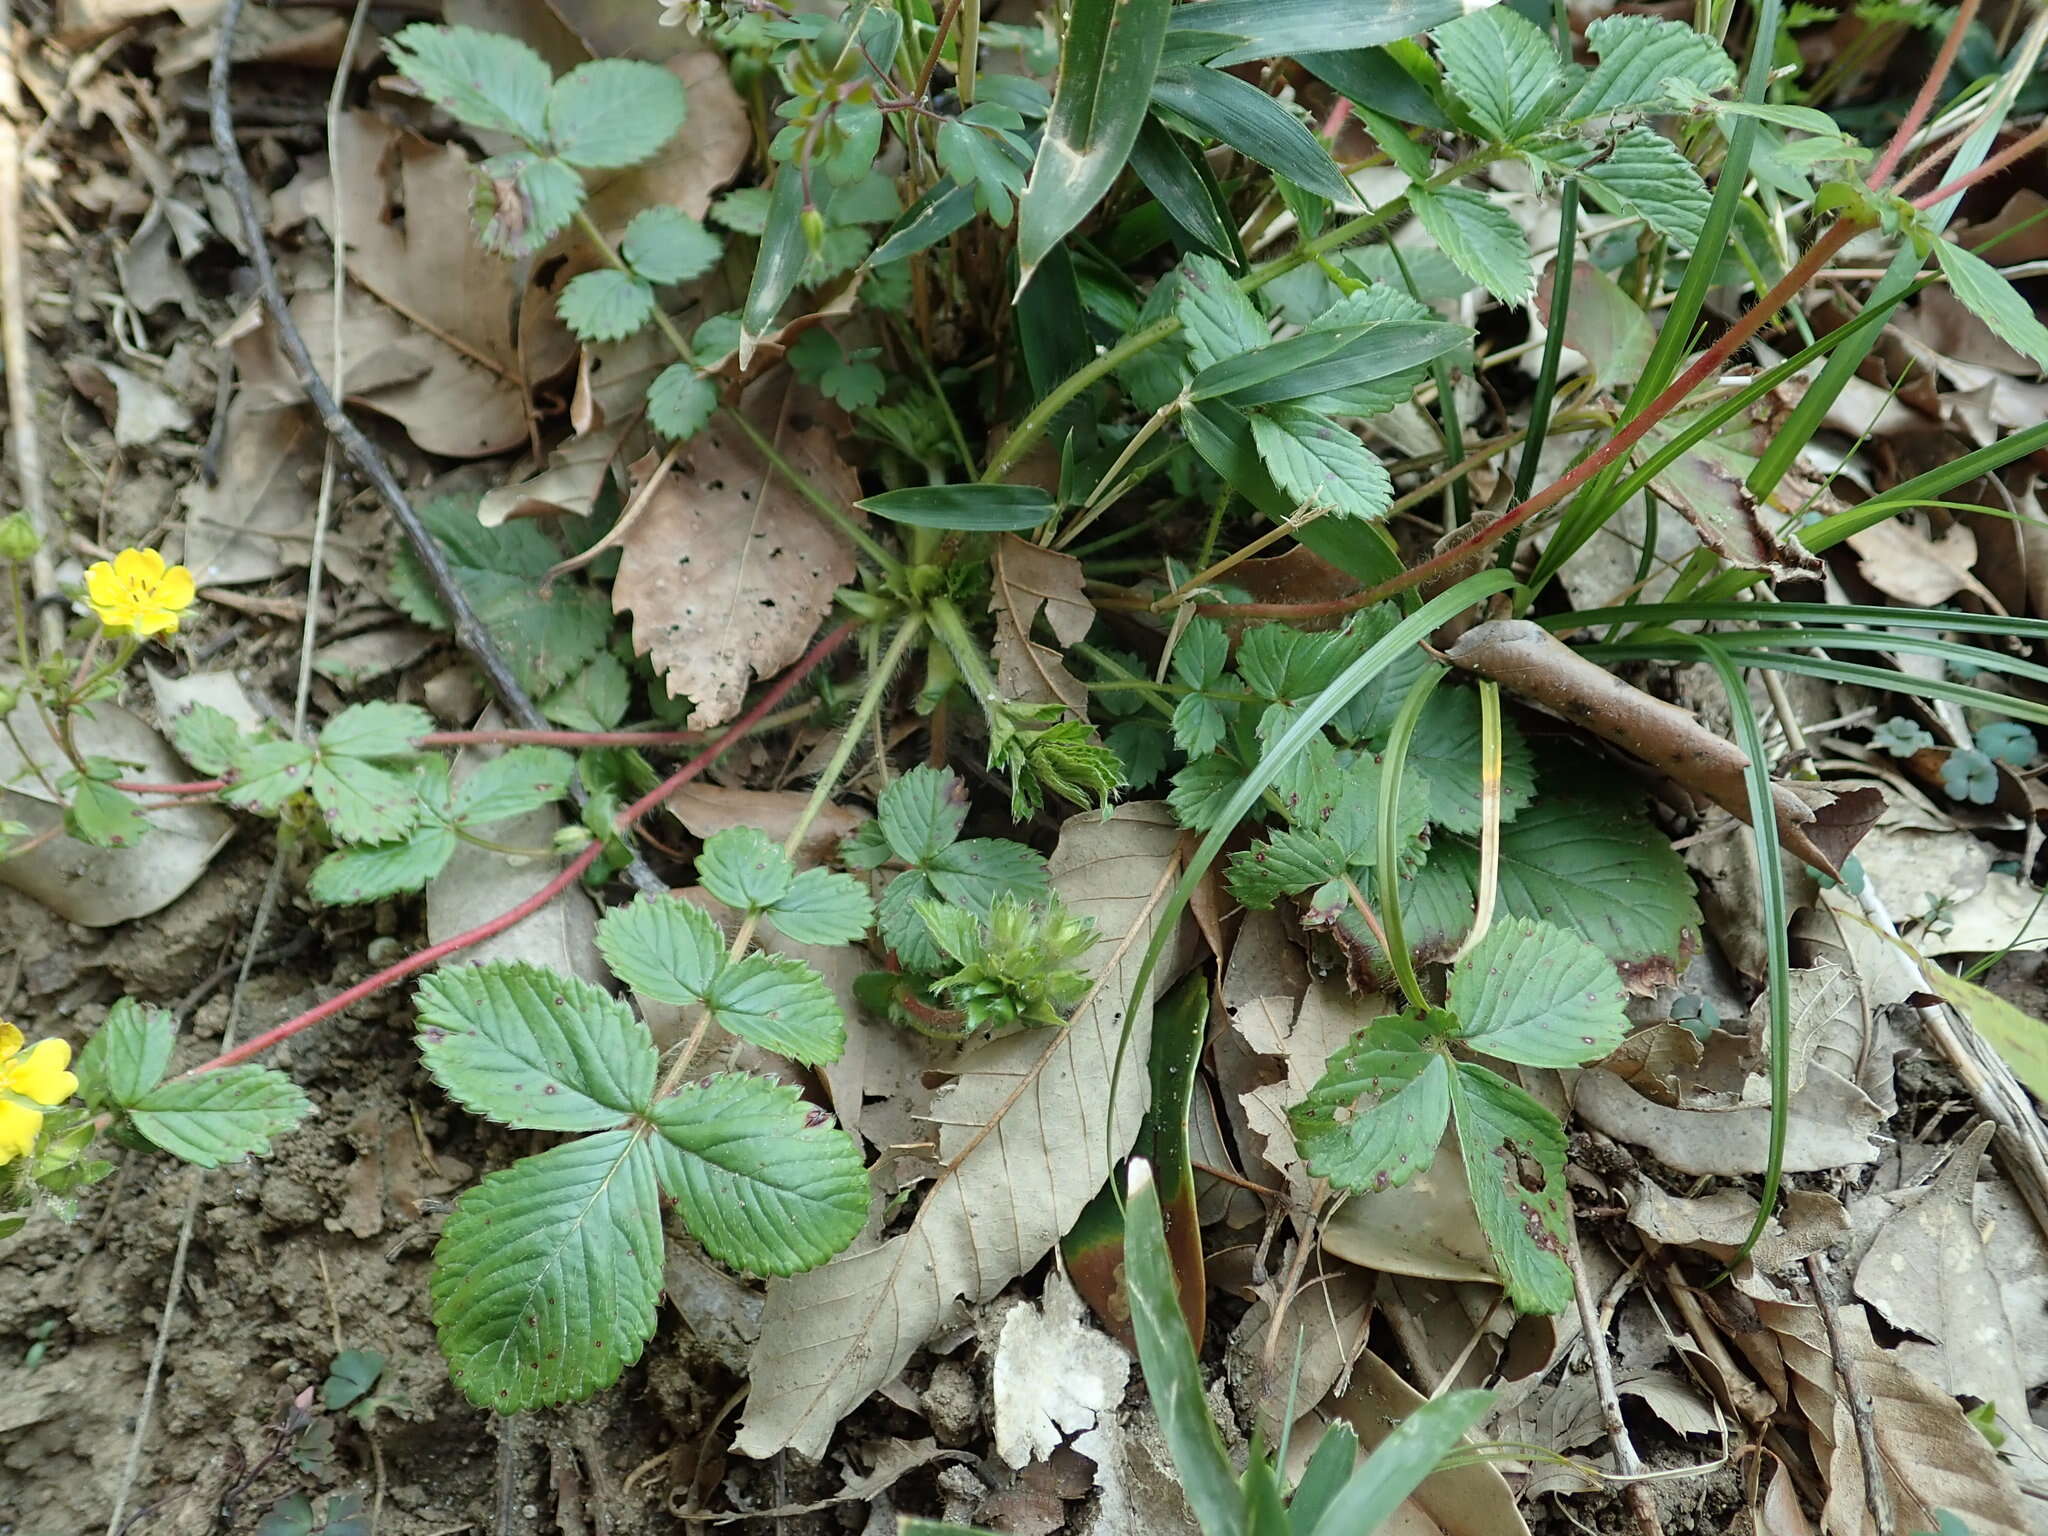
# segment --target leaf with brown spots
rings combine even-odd
[[[855,575],[851,547],[785,481],[775,477],[729,421],[715,419],[678,458],[621,545],[622,557],[612,596],[616,612],[632,612],[632,643],[662,673],[669,695],[692,700],[691,727],[715,727],[739,712],[751,677],[776,671],[798,659],[831,606],[833,593]],[[853,472],[838,455],[835,431],[810,396],[794,393],[785,376],[750,389],[742,408],[804,480],[840,503],[850,504],[860,494]],[[650,455],[634,465],[635,491],[656,463]]]

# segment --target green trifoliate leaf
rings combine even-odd
[[[1572,1281],[1567,1261],[1567,1220],[1565,1208],[1565,1135],[1556,1118],[1526,1092],[1473,1062],[1458,1062],[1449,1082],[1452,1108],[1470,1192],[1512,1303],[1521,1312],[1556,1312],[1571,1303]]]
[[[931,973],[943,968],[945,960],[919,913],[919,904],[935,899],[935,889],[922,870],[911,870],[898,876],[885,887],[877,905],[877,927],[883,939],[907,971]]]
[[[1431,1165],[1450,1113],[1450,1060],[1429,1041],[1455,1032],[1457,1021],[1440,1010],[1423,1019],[1385,1017],[1362,1029],[1329,1061],[1320,1080],[1290,1116],[1299,1149],[1312,1173],[1344,1189],[1378,1192],[1401,1185]]]
[[[815,971],[797,960],[754,953],[724,968],[714,979],[704,999],[714,1022],[733,1034],[807,1065],[835,1062],[843,1053],[846,1040],[844,1018],[832,993]]]
[[[1173,653],[1172,670],[1176,679],[1190,688],[1213,688],[1219,684],[1229,663],[1229,638],[1221,624],[1212,619],[1198,617],[1190,622],[1183,631]]]
[[[1218,701],[1198,695],[1187,695],[1177,702],[1172,719],[1172,733],[1175,744],[1190,758],[1199,758],[1216,750],[1224,741],[1237,712],[1235,701]]]
[[[1649,127],[1636,126],[1620,136],[1610,154],[1586,164],[1580,174],[1591,185],[1682,248],[1689,250],[1697,246],[1711,196],[1697,169],[1673,143]]]
[[[80,1053],[75,1066],[81,1098],[93,1108],[126,1106],[135,1102],[161,1081],[169,1066],[175,1041],[175,1024],[168,1010],[144,1006],[125,996],[117,1001]]]
[[[941,167],[961,186],[973,189],[975,204],[999,227],[1008,227],[1014,215],[1014,197],[1025,188],[1026,171],[995,132],[967,121],[955,120],[941,125],[937,135],[937,154]]]
[[[206,774],[223,775],[233,766],[241,732],[235,721],[218,709],[202,704],[195,704],[169,721],[168,733],[180,756],[194,768]]]
[[[1267,323],[1250,298],[1240,291],[1227,269],[1212,257],[1191,254],[1181,265],[1174,312],[1181,321],[1189,357],[1198,370],[1264,345],[1270,339]]]
[[[726,943],[711,915],[680,896],[639,896],[626,907],[612,909],[598,922],[597,945],[612,973],[636,992],[655,1001],[681,1006],[700,1002],[726,963]]]
[[[766,909],[771,921],[785,936],[801,944],[826,945],[853,943],[863,936],[874,920],[874,906],[861,884],[846,874],[814,868],[799,872],[785,893]]]
[[[1277,405],[1251,415],[1250,422],[1259,456],[1277,487],[1303,507],[1323,509],[1339,517],[1370,519],[1382,516],[1392,498],[1391,480],[1378,460],[1349,429],[1316,412],[1296,406]]]
[[[1047,888],[1045,858],[1024,845],[1001,839],[967,839],[936,852],[923,866],[940,897],[985,917],[995,900],[1006,891],[1027,898],[1043,895]]]
[[[1731,87],[1737,78],[1734,62],[1717,42],[1687,24],[1637,15],[1607,15],[1592,22],[1586,29],[1587,40],[1599,63],[1564,113],[1573,119],[1656,106],[1672,99],[1667,81],[1681,80],[1707,94]]]
[[[372,759],[408,756],[414,751],[413,740],[434,730],[433,717],[417,706],[380,702],[352,706],[342,711],[325,725],[318,736],[323,756],[337,754]]]
[[[1437,189],[1411,188],[1410,203],[1426,233],[1462,272],[1507,304],[1521,304],[1534,290],[1534,271],[1526,238],[1510,213],[1477,190],[1452,186]]]
[[[309,877],[308,891],[315,901],[328,905],[363,904],[422,889],[443,870],[453,853],[458,839],[452,827],[438,818],[423,817],[402,841],[339,850],[323,859]]]
[[[576,337],[587,342],[618,341],[639,331],[652,319],[655,307],[654,291],[647,281],[630,273],[608,268],[582,273],[568,283],[557,300],[558,316]]]
[[[1247,775],[1243,765],[1219,754],[1192,760],[1175,773],[1167,799],[1181,825],[1196,831],[1212,831],[1230,800]]]
[[[631,700],[631,677],[620,659],[604,652],[562,686],[538,701],[549,722],[566,729],[598,732],[616,730],[623,720]]]
[[[1445,82],[1480,125],[1498,142],[1511,142],[1544,123],[1553,113],[1565,88],[1556,47],[1542,31],[1510,8],[1494,6],[1438,27],[1432,34],[1445,69]]]
[[[305,1094],[281,1072],[249,1064],[160,1082],[126,1106],[137,1130],[156,1146],[186,1162],[209,1168],[246,1157],[268,1155],[271,1137],[297,1125],[311,1109]]]
[[[1266,624],[1245,633],[1235,662],[1239,675],[1248,691],[1271,703],[1297,704],[1322,692],[1365,648],[1346,631],[1308,632],[1280,624]]]
[[[435,1248],[431,1293],[439,1341],[455,1384],[476,1405],[506,1414],[585,1398],[615,1382],[652,1336],[662,1275],[663,1247],[654,1142],[633,1130],[615,1130],[565,1143],[493,1173],[460,1197]]]
[[[1226,879],[1231,893],[1244,906],[1260,909],[1270,908],[1281,896],[1303,892],[1348,876],[1350,861],[1335,840],[1317,829],[1287,828],[1231,856]]]
[[[676,1201],[685,1224],[708,1252],[725,1263],[757,1274],[787,1275],[815,1267],[842,1251],[860,1231],[868,1212],[869,1184],[857,1145],[821,1111],[807,1107],[794,1088],[744,1074],[720,1074],[657,1103],[650,1115],[659,1136],[652,1142],[661,1188]]]
[[[586,169],[609,169],[636,165],[652,157],[683,126],[687,104],[683,84],[666,69],[650,62],[622,59],[598,59],[577,66],[554,82],[545,107],[548,136],[556,155],[571,165]]]
[[[451,815],[464,825],[481,826],[522,815],[565,797],[575,771],[574,758],[557,748],[521,744],[478,766],[453,793]]]
[[[648,1029],[622,1002],[590,983],[525,963],[447,966],[429,975],[416,992],[419,1047],[428,1070],[449,1094],[473,1112],[519,1128],[564,1131],[605,1129],[644,1109],[655,1087],[656,1055]]]
[[[1477,837],[1482,829],[1481,718],[1478,697],[1471,689],[1442,687],[1430,696],[1410,745],[1409,762],[1426,782],[1431,819],[1455,832]],[[1512,720],[1501,720],[1502,769],[1500,797],[1502,822],[1512,821],[1534,798],[1535,780],[1529,747]]]
[[[419,795],[409,777],[357,757],[323,753],[313,767],[310,786],[315,802],[335,839],[348,843],[386,843],[405,837],[419,818]]]
[[[558,159],[522,150],[492,157],[478,165],[478,181],[471,205],[480,243],[488,250],[504,256],[533,255],[563,229],[585,202],[585,187],[580,173]]]
[[[72,787],[72,798],[65,817],[66,832],[72,837],[91,846],[108,849],[121,849],[137,846],[148,834],[149,824],[136,801],[110,784],[93,778],[78,776]]]
[[[707,839],[696,863],[696,876],[705,889],[719,901],[742,912],[770,907],[789,891],[795,878],[795,868],[788,855],[757,828],[741,826],[722,831]]]
[[[1496,922],[1476,946],[1451,969],[1446,1003],[1461,1022],[1463,1038],[1484,1054],[1525,1065],[1562,1068],[1604,1058],[1620,1044],[1627,1031],[1625,996],[1611,961],[1597,947],[1555,926],[1523,917]]]
[[[641,210],[628,225],[621,242],[621,254],[636,274],[652,284],[683,283],[702,275],[719,259],[724,242],[694,218],[673,205],[659,204]]]
[[[916,865],[928,860],[957,839],[967,816],[967,795],[963,784],[953,771],[919,766],[900,776],[883,791],[877,803],[877,825],[890,850],[904,863]]]
[[[466,27],[416,23],[401,30],[386,46],[399,71],[429,99],[436,101],[469,126],[513,135],[533,144],[543,144],[548,137],[547,112],[552,73],[544,59],[530,47],[508,35]]]
[[[649,419],[652,425],[668,439],[686,442],[706,425],[719,403],[716,386],[689,365],[678,362],[664,369],[649,388],[647,398]]]
[[[1981,257],[1946,240],[1936,243],[1935,255],[1955,297],[1990,326],[1995,335],[2026,354],[2044,368],[2048,368],[2048,331],[2031,306],[1999,271]]]

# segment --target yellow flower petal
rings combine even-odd
[[[45,1106],[57,1106],[77,1092],[77,1077],[67,1069],[71,1058],[71,1047],[63,1039],[47,1039],[39,1042],[26,1053],[15,1058],[0,1070],[0,1084],[17,1094]]]
[[[182,610],[190,606],[196,599],[196,588],[194,579],[188,568],[180,564],[167,568],[159,585],[158,598],[165,606],[177,610]]]
[[[0,1021],[0,1066],[4,1066],[21,1048],[25,1038],[19,1028],[9,1022]]]
[[[33,1111],[14,1104],[0,1102],[0,1166],[28,1154],[32,1151],[42,1123],[42,1116]]]
[[[114,565],[116,573],[123,581],[145,588],[154,586],[164,573],[164,562],[160,553],[153,549],[127,548],[116,554]]]

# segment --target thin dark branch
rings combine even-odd
[[[1824,1325],[1845,1405],[1856,1437],[1865,1488],[1866,1505],[1878,1536],[1895,1536],[1896,1522],[1876,1440],[1873,1405],[1861,1385],[1856,1361],[1842,1329],[1839,1308],[1823,1257],[1811,1254],[1803,1260],[1809,1284]]]
[[[214,145],[222,158],[222,178],[237,211],[261,298],[286,358],[322,425],[386,502],[431,581],[444,611],[450,615],[456,640],[482,672],[507,712],[524,728],[543,729],[547,723],[512,671],[455,579],[440,546],[426,527],[383,456],[346,414],[314,364],[305,340],[289,311],[267,245],[267,236],[255,206],[252,184],[237,141],[229,91],[232,49],[245,0],[228,0],[220,14],[219,33],[208,82],[209,118]],[[636,854],[626,874],[642,891],[661,892],[669,888]],[[345,252],[335,252],[335,261],[345,261]],[[581,803],[581,786],[571,784]]]

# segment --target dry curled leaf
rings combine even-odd
[[[1006,698],[1022,702],[1063,704],[1081,718],[1087,718],[1087,690],[1068,672],[1058,652],[1031,639],[1033,626],[1042,612],[1059,644],[1070,647],[1085,637],[1095,618],[1094,609],[1085,598],[1082,564],[1074,557],[1030,543],[1012,534],[1003,534],[993,553],[991,602],[996,616],[995,656],[1000,687]]]
[[[740,711],[751,676],[776,672],[801,657],[840,587],[854,578],[851,546],[803,498],[765,464],[729,421],[715,420],[688,443],[620,545],[621,559],[612,594],[615,610],[632,614],[633,647],[650,658],[671,696],[692,700],[691,727],[722,725]],[[859,496],[857,480],[838,452],[834,430],[783,376],[750,390],[742,408],[804,481],[843,506]],[[650,455],[634,464],[635,492],[659,462]]]

